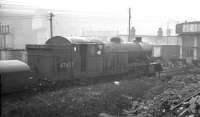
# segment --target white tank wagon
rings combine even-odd
[[[35,83],[32,73],[28,65],[25,63],[21,61],[17,60],[1,60],[0,63],[0,67],[1,85],[2,93],[9,93],[19,91],[21,91],[28,88],[30,85]]]

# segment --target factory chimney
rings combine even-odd
[[[171,29],[167,29],[166,31],[166,35],[169,36],[171,36]]]
[[[157,36],[163,36],[163,31],[161,27],[160,27],[157,32]]]
[[[132,27],[130,33],[130,40],[133,41],[135,37],[136,33],[136,31],[134,27]]]

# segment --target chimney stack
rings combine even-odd
[[[163,31],[161,27],[160,27],[157,32],[157,36],[163,36]]]

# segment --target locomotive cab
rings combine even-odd
[[[79,76],[84,76],[88,77],[93,76],[100,76],[98,75],[102,74],[103,54],[104,44],[102,42],[93,40],[89,40],[85,39],[81,41],[77,41],[77,39],[73,38],[69,39],[72,41],[73,45],[74,46],[75,46],[77,50],[76,59],[74,59],[75,64],[76,63],[80,63],[75,66],[74,65],[74,70],[76,70],[76,73],[73,74],[79,74]]]

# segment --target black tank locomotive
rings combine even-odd
[[[76,78],[92,77],[101,76],[112,75],[126,73],[137,73],[146,74],[155,72],[153,65],[149,59],[152,51],[152,46],[138,41],[126,43],[118,41],[118,42],[113,41],[105,43],[100,41],[93,40],[89,40],[77,38],[72,38],[59,36],[55,36],[46,41],[45,45],[28,45],[26,46],[28,58],[28,63],[32,70],[36,73],[38,77],[53,81],[64,80],[72,80]]]
[[[7,93],[19,91],[35,85],[40,81],[58,81],[67,80],[82,79],[87,77],[93,78],[93,77],[113,75],[122,74],[136,74],[143,75],[152,74],[159,70],[155,68],[161,64],[153,63],[150,58],[152,51],[152,46],[137,40],[136,41],[127,43],[121,42],[120,38],[112,38],[110,42],[103,42],[96,40],[90,40],[78,38],[55,36],[46,41],[45,45],[26,45],[28,64],[16,60],[0,61],[0,69],[2,93]]]

